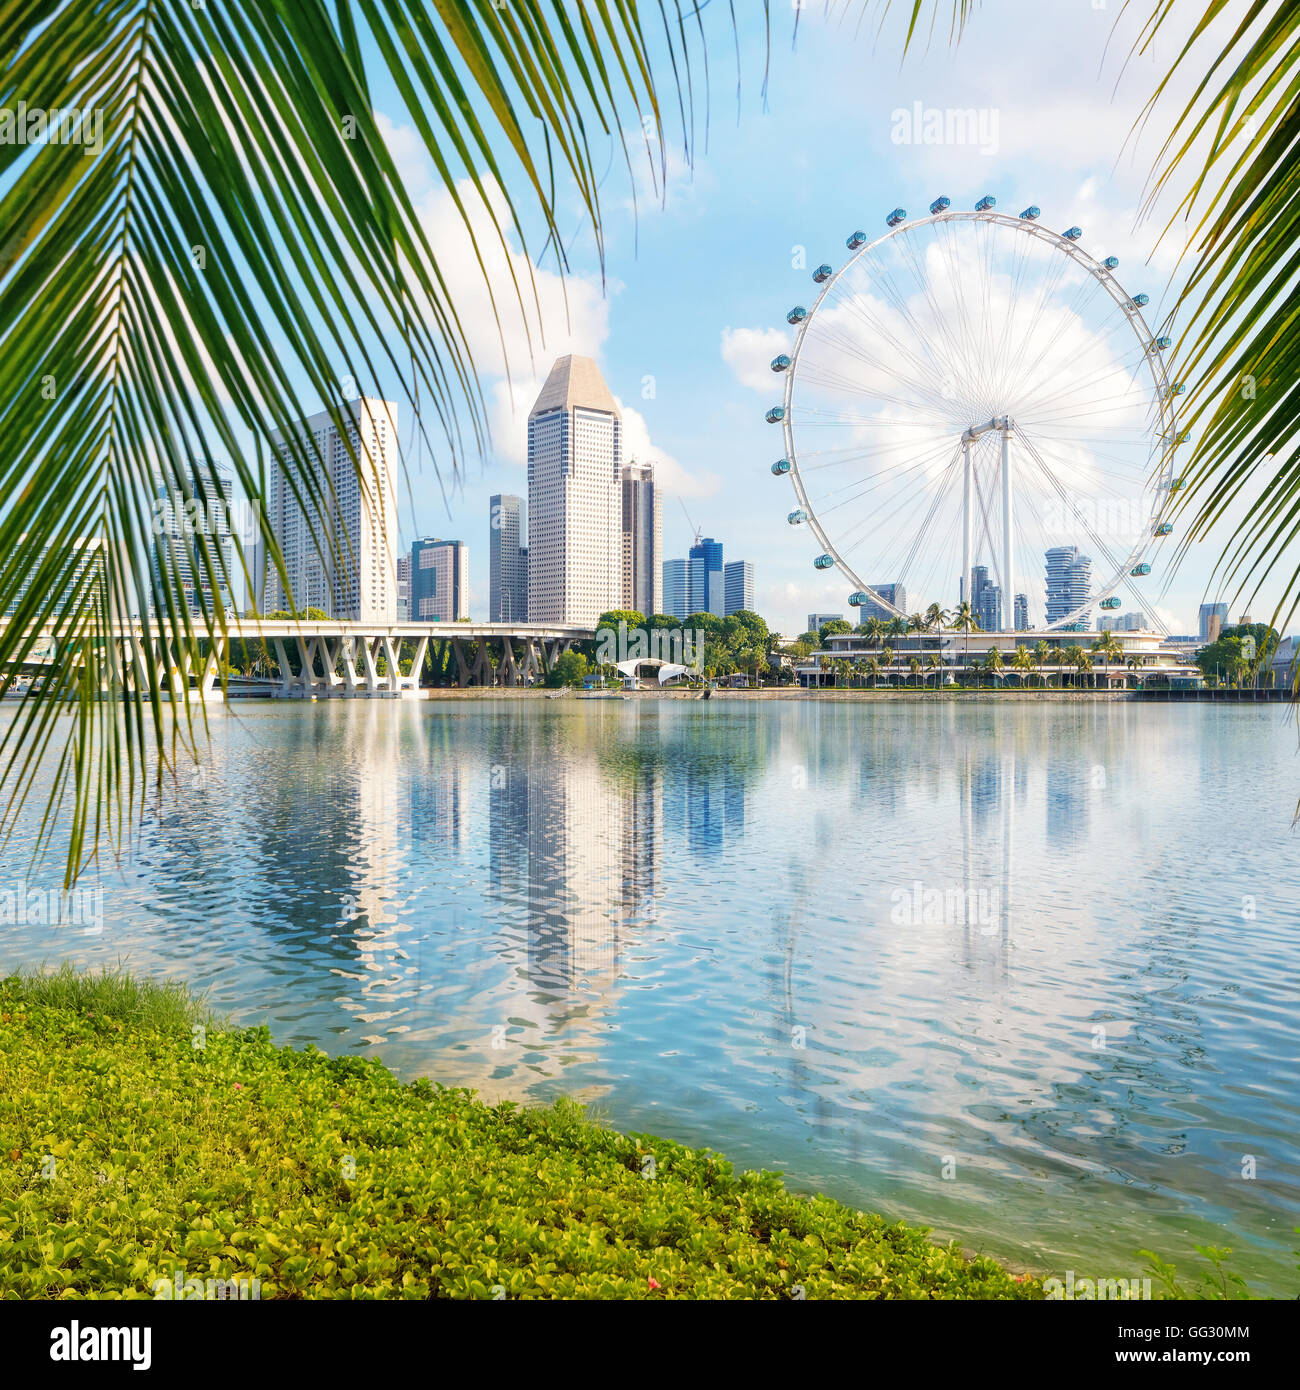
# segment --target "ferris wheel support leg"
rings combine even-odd
[[[972,530],[972,511],[971,507],[972,477],[970,446],[968,442],[963,442],[963,535],[962,568],[959,585],[959,602],[969,603],[971,599],[970,588]]]
[[[1013,507],[1009,439],[1012,427],[1009,419],[1004,419],[1001,432],[1002,504],[1002,527],[1003,549],[1002,579],[1004,588],[1003,630],[1015,631],[1015,589],[1012,571],[1012,523]]]

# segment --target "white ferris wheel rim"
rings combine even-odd
[[[1085,615],[1117,591],[1155,541],[1155,528],[1173,479],[1174,447],[1178,441],[1174,398],[1162,352],[1137,303],[1120,285],[1113,272],[1080,247],[1077,241],[1045,227],[1036,220],[990,210],[949,209],[902,221],[859,247],[820,286],[819,293],[799,323],[785,378],[782,425],[783,440],[792,483],[808,526],[838,571],[853,584],[853,592],[866,594],[873,603],[897,618],[911,616],[877,593],[844,558],[820,522],[802,477],[794,433],[794,400],[801,351],[809,329],[828,294],[845,273],[879,247],[908,232],[939,223],[960,222],[987,223],[1013,229],[1064,253],[1107,292],[1143,349],[1143,364],[1151,375],[1154,401],[1160,418],[1150,437],[1164,441],[1158,470],[1149,485],[1154,503],[1146,526],[1116,573],[1083,603],[1038,631],[1059,632],[1075,627]]]

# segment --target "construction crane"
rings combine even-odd
[[[685,506],[684,499],[679,497],[679,503],[681,506],[689,526],[694,532],[694,546],[699,546],[702,539],[702,530],[693,523]]]

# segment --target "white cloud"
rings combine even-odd
[[[414,204],[443,278],[449,286],[465,338],[484,391],[495,459],[521,468],[526,462],[526,419],[554,359],[572,353],[598,358],[610,332],[610,300],[623,286],[610,279],[603,290],[598,274],[568,274],[531,263],[507,229],[503,240],[472,183],[463,179],[456,188],[468,214],[470,227],[447,189],[433,184],[424,148],[413,128],[382,122],[400,173],[415,194]],[[656,460],[665,490],[688,496],[709,496],[721,486],[718,475],[687,469],[654,444],[643,416],[623,406],[625,456]],[[491,211],[501,226],[507,227],[508,209],[498,187],[487,183]]]
[[[775,399],[781,394],[783,384],[779,376],[773,373],[769,364],[777,354],[790,352],[791,336],[775,328],[736,328],[728,326],[721,331],[721,356],[741,385]]]
[[[689,469],[669,454],[653,445],[645,419],[640,413],[619,400],[618,404],[622,413],[623,455],[626,460],[653,461],[659,486],[667,497],[707,497],[718,493],[722,485],[722,477],[711,471]]]

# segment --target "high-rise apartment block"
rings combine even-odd
[[[489,564],[489,621],[518,623],[528,620],[528,548],[523,542],[526,535],[526,508],[522,498],[512,494],[497,494],[490,497]]]
[[[156,592],[161,592],[164,572],[179,586],[185,609],[195,615],[204,607],[213,614],[233,612],[230,582],[233,577],[233,549],[230,527],[232,488],[230,473],[218,468],[215,479],[209,473],[193,476],[187,497],[160,479],[156,481],[152,529],[151,564]]]
[[[328,411],[314,415],[296,425],[294,434],[309,454],[318,496],[313,497],[299,484],[306,506],[300,504],[291,481],[291,442],[278,432],[273,438],[282,466],[272,470],[267,497],[268,522],[280,546],[289,583],[287,589],[273,565],[267,568],[261,611],[318,608],[338,620],[394,622],[397,614],[397,554],[398,534],[395,479],[398,446],[396,407],[392,402],[363,397],[344,405],[342,430]]]
[[[1086,604],[1091,593],[1091,558],[1080,553],[1076,546],[1062,546],[1049,549],[1045,552],[1046,570],[1046,615],[1049,624],[1057,622],[1076,609]],[[1071,625],[1071,630],[1087,630],[1091,614],[1083,614],[1077,622]]]
[[[414,542],[411,551],[411,593],[410,602],[411,620],[415,622],[453,622],[469,618],[468,548],[462,541],[425,538]]]
[[[593,625],[602,613],[623,605],[623,536],[621,470],[621,419],[618,408],[593,359],[572,355],[557,359],[528,418],[528,613],[531,621]]]

